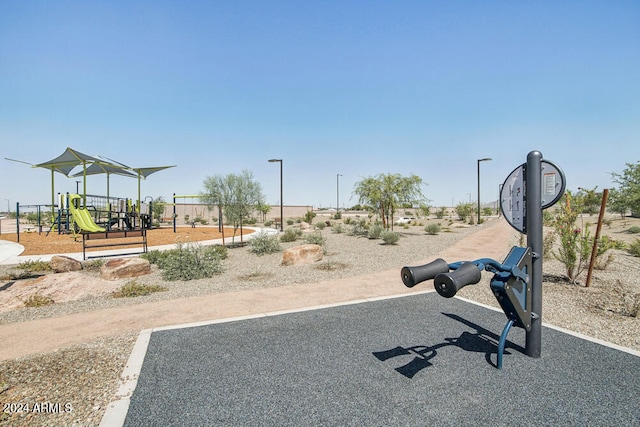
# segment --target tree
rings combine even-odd
[[[632,217],[640,217],[640,161],[638,161],[634,164],[630,163],[626,163],[626,167],[621,174],[616,173],[612,173],[612,181],[620,186],[614,194],[613,201],[617,206],[619,208],[625,206],[630,209]]]
[[[373,177],[369,177],[357,182],[354,189],[354,193],[358,196],[360,204],[365,204],[373,212],[379,212],[385,229],[392,228],[394,215],[397,209],[405,204],[415,205],[416,204],[424,203],[425,198],[421,191],[422,179],[415,175],[404,177],[399,174],[380,174]]]
[[[211,177],[207,177],[204,182],[205,192],[201,193],[202,199],[211,207],[216,206],[223,215],[227,223],[231,223],[234,228],[233,240],[235,240],[236,230],[240,228],[242,242],[242,231],[243,222],[255,211],[258,206],[264,204],[264,194],[263,196],[261,185],[255,181],[252,173],[246,170],[239,174],[218,175]],[[224,238],[224,226],[223,228],[223,240]]]
[[[159,197],[153,200],[152,207],[152,213],[153,219],[157,221],[159,223],[164,214],[166,202],[162,196]]]

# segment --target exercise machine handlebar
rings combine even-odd
[[[458,268],[450,272],[442,273],[435,276],[434,281],[435,290],[442,296],[448,298],[455,296],[458,291],[465,286],[478,283],[481,278],[481,268],[472,262],[462,262]]]
[[[405,285],[410,288],[424,281],[435,278],[439,274],[449,272],[449,266],[445,260],[439,258],[431,262],[420,266],[406,266],[402,268],[401,273],[402,280]]]

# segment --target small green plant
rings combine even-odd
[[[344,233],[345,229],[344,225],[341,223],[336,223],[332,228],[332,233],[336,234],[340,234]]]
[[[100,259],[96,259],[96,260],[85,261],[83,264],[83,269],[87,271],[99,271],[103,264],[104,264],[104,260]]]
[[[157,292],[166,291],[167,288],[159,285],[139,284],[136,280],[132,280],[134,281],[129,282],[118,289],[111,294],[113,298],[129,298],[141,296],[145,296]]]
[[[389,245],[393,245],[397,244],[400,238],[400,234],[396,232],[392,231],[383,231],[380,236],[384,243],[384,244]]]
[[[633,256],[636,257],[640,257],[640,238],[636,238],[633,242],[628,245],[627,252]]]
[[[54,300],[51,297],[38,294],[34,294],[23,300],[23,302],[25,307],[40,307],[49,305],[54,304]]]
[[[439,223],[430,223],[425,226],[425,231],[430,235],[437,235],[441,230],[441,224]]]
[[[309,210],[305,213],[304,217],[304,221],[308,223],[309,224],[311,224],[313,219],[316,215],[313,211]]]
[[[44,261],[40,260],[28,260],[18,264],[17,268],[27,271],[34,272],[42,272],[51,271],[51,267],[49,262]]]
[[[322,234],[318,232],[314,232],[316,233],[307,234],[304,239],[305,243],[310,244],[316,244],[322,246],[325,244],[326,240],[322,235]]]
[[[336,212],[336,214],[334,214],[333,219],[338,220],[342,218],[342,213],[340,212]]]
[[[577,203],[567,203],[559,208],[553,223],[557,235],[559,236],[560,244],[557,250],[553,252],[553,256],[564,265],[567,277],[571,282],[576,282],[578,276],[586,269],[590,255],[593,240],[591,239],[588,227],[582,228],[575,224],[582,207]],[[571,195],[567,193],[567,199]]]
[[[322,230],[326,227],[326,223],[323,221],[319,221],[315,224],[315,228]]]
[[[437,219],[443,219],[446,214],[447,210],[445,207],[441,207],[437,209],[435,214]]]
[[[367,236],[368,234],[368,227],[366,223],[366,220],[362,219],[358,221],[352,221],[351,229],[349,233],[351,236],[362,237]]]
[[[261,233],[252,238],[249,242],[249,252],[253,253],[259,256],[277,252],[281,251],[282,249],[276,235],[270,235],[266,233]]]
[[[284,232],[280,237],[280,241],[283,242],[293,242],[297,240],[302,234],[302,231],[298,228],[287,228]]]
[[[640,226],[633,226],[628,229],[627,228],[627,233],[632,234],[636,234],[640,233]]]
[[[157,258],[156,263],[162,271],[162,277],[169,281],[182,280],[182,281],[212,277],[213,275],[221,273],[223,269],[221,255],[222,252],[214,246],[204,247],[200,245],[192,244],[181,244],[175,249],[165,251]]]
[[[296,222],[293,219],[289,219],[286,221],[287,225],[291,226]]]
[[[267,227],[271,227],[269,226],[273,225],[273,221],[271,220],[267,220],[264,222],[264,226]]]
[[[368,231],[367,234],[367,238],[372,239],[378,239],[380,238],[383,231],[384,231],[383,227],[379,224],[375,224],[371,226],[370,226]]]

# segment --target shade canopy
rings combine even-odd
[[[6,160],[16,161],[29,164],[33,167],[44,168],[51,170],[51,190],[52,188],[51,203],[53,207],[55,204],[54,173],[57,172],[69,177],[74,168],[82,165],[82,170],[72,175],[74,177],[83,177],[83,193],[86,197],[86,175],[107,174],[107,197],[109,197],[109,176],[112,174],[138,178],[138,210],[140,206],[140,183],[141,179],[145,179],[150,175],[156,172],[176,166],[163,166],[155,167],[133,168],[112,160],[106,161],[99,158],[82,153],[67,146],[65,151],[57,157],[51,160],[37,164],[33,164],[11,159]]]

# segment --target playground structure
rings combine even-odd
[[[555,164],[542,159],[541,152],[533,151],[527,155],[527,161],[515,169],[507,178],[501,188],[500,200],[503,216],[511,226],[519,232],[527,235],[527,247],[513,247],[502,263],[489,258],[451,263],[438,259],[424,265],[402,267],[401,278],[406,287],[412,287],[424,281],[433,279],[435,290],[444,298],[451,298],[464,286],[480,283],[482,270],[494,272],[490,287],[508,320],[502,332],[498,345],[496,367],[501,370],[504,350],[508,333],[513,325],[526,330],[526,355],[539,359],[541,355],[543,233],[542,210],[555,204],[564,193],[566,186],[564,174]]]

